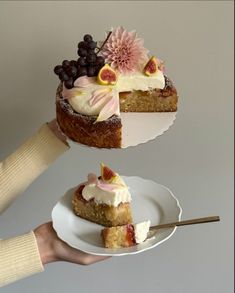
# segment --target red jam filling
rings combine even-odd
[[[94,199],[92,198],[88,201],[82,196],[82,192],[85,186],[85,184],[80,184],[82,185],[79,185],[75,193],[78,200],[82,201],[82,202],[86,203],[94,201]]]
[[[126,229],[126,239],[130,247],[131,246],[132,246],[136,244],[135,238],[135,234],[133,225],[129,224],[127,224]]]
[[[84,202],[88,202],[83,198],[82,193],[82,192],[85,186],[86,185],[83,184],[79,185],[75,193],[76,193],[76,195],[77,199],[83,201]]]
[[[82,192],[85,186],[84,184],[81,184],[78,188],[76,192],[80,195],[82,195]]]

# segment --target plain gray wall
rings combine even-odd
[[[221,223],[209,224],[179,228],[171,239],[156,248],[139,255],[113,258],[105,262],[86,267],[65,263],[50,264],[45,268],[45,272],[2,288],[2,292],[82,292],[86,293],[101,292],[114,292],[209,293],[233,292],[233,103],[233,2],[220,1],[124,2],[71,2],[67,1],[37,2],[10,1],[0,3],[0,105],[1,160],[12,152],[42,124],[55,116],[54,100],[58,79],[53,73],[53,67],[66,58],[71,59],[75,57],[77,44],[85,33],[90,33],[98,40],[103,38],[104,32],[112,26],[122,25],[129,29],[137,29],[139,35],[145,38],[145,45],[150,51],[166,61],[168,75],[174,80],[180,96],[179,109],[175,123],[165,134],[146,144],[124,150],[95,150],[75,145],[28,188],[0,218],[0,234],[2,238],[20,234],[50,219],[52,207],[67,189],[84,179],[89,171],[99,171],[99,162],[103,161],[124,175],[136,175],[152,179],[169,187],[179,199],[183,209],[183,219],[217,214],[221,216]]]

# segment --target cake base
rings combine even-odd
[[[120,203],[117,207],[111,206],[104,204],[98,204],[93,201],[95,200],[86,201],[82,196],[82,195],[77,192],[75,192],[72,199],[72,204],[74,213],[78,216],[85,219],[107,227],[117,226],[132,223],[132,217],[130,205],[129,203]]]
[[[136,244],[135,239],[135,235],[133,225],[129,224],[128,225],[106,228],[101,231],[101,235],[103,242],[104,246],[107,248],[117,248],[128,247],[132,246]]]
[[[161,90],[162,89],[155,89],[148,91],[143,91],[123,92],[119,94],[120,106],[120,111],[123,112],[177,112],[177,105],[178,99],[177,92],[173,84],[169,78],[165,76],[165,88]]]

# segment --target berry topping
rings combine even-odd
[[[87,70],[87,74],[89,78],[90,77],[95,76],[96,71],[96,67],[93,66],[89,66]]]
[[[82,41],[78,43],[78,48],[87,48],[87,43],[83,41]]]
[[[71,63],[67,60],[64,60],[62,63],[63,68],[68,67],[70,64]]]
[[[68,89],[74,88],[73,87],[73,79],[72,78],[68,79],[68,80],[64,82],[65,87]]]
[[[68,67],[67,71],[66,69],[67,74],[71,77],[76,77],[77,73],[77,68],[74,66],[70,66],[72,67]]]
[[[95,54],[95,49],[88,49],[90,48],[87,49],[88,55],[93,54]]]
[[[86,57],[86,59],[87,63],[91,64],[95,63],[96,59],[96,54],[94,53],[89,55]]]
[[[78,52],[78,55],[82,57],[86,57],[88,53],[87,50],[88,49],[83,48],[79,48],[77,54]]]
[[[86,66],[87,65],[86,58],[82,57],[80,57],[77,61],[78,65],[82,66]]]
[[[91,49],[95,49],[97,47],[97,43],[93,41],[89,42],[88,43],[88,48]]]
[[[103,66],[105,62],[104,58],[101,56],[97,56],[96,61],[96,65],[100,65]]]
[[[83,76],[87,75],[87,68],[85,67],[81,67],[80,69],[79,67],[78,74],[79,76]]]
[[[85,37],[83,38],[85,42],[89,42],[93,41],[93,39],[91,35],[87,34],[83,36]]]
[[[71,60],[70,63],[71,66],[73,66],[77,67],[77,61],[75,60]]]
[[[59,76],[61,80],[66,81],[70,78],[69,77],[67,73],[66,72],[62,72]]]
[[[55,65],[54,72],[57,76],[58,75],[63,72],[63,67],[61,65],[57,65],[56,67]]]
[[[71,89],[74,85],[74,81],[79,77],[84,76],[92,77],[97,75],[101,68],[104,66],[105,62],[104,58],[101,56],[97,56],[98,53],[97,42],[94,41],[91,35],[87,34],[83,36],[83,40],[78,43],[78,48],[77,53],[79,57],[77,60],[64,60],[61,65],[57,65],[54,69],[54,73],[59,76],[59,78],[64,85],[67,89]]]

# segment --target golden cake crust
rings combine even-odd
[[[108,227],[123,225],[130,223],[132,223],[132,217],[130,205],[129,203],[119,203],[118,207],[110,206],[103,204],[98,204],[93,201],[95,200],[86,201],[82,196],[82,195],[77,192],[75,192],[72,199],[72,206],[75,214],[80,217],[85,219],[102,225]]]
[[[104,246],[107,248],[115,248],[128,247],[132,246],[136,244],[134,235],[134,230],[133,225],[129,224],[128,225],[120,226],[115,227],[105,228],[101,231],[101,235],[103,242]]]

